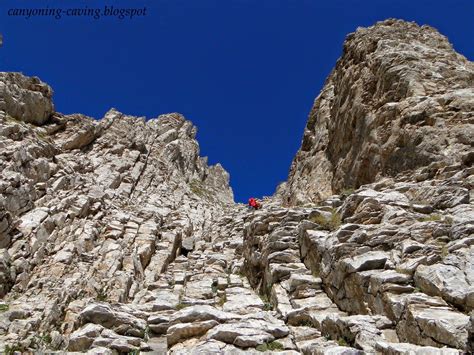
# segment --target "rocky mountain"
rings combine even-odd
[[[228,174],[220,165],[211,166],[200,156],[194,125],[179,114],[166,114],[150,120],[129,116],[112,109],[99,121],[80,114],[64,115],[55,111],[49,85],[18,73],[0,73],[0,352],[82,352],[104,354],[150,352],[160,354],[229,354],[270,352],[289,354],[458,354],[474,352],[474,207],[471,199],[474,182],[474,64],[455,52],[446,38],[432,28],[396,20],[388,20],[348,35],[342,54],[311,111],[301,147],[292,164],[289,177],[273,197],[263,199],[263,208],[254,212],[234,202]]]
[[[343,53],[326,82],[311,111],[305,130],[302,144],[291,166],[285,198],[291,204],[301,204],[320,201],[345,189],[352,189],[375,181],[383,177],[396,177],[401,173],[423,167],[428,169],[420,174],[420,178],[441,167],[472,162],[473,123],[472,114],[474,107],[473,89],[474,85],[474,64],[454,51],[448,40],[431,27],[393,20],[389,20],[369,28],[361,28],[348,36],[344,44]]]

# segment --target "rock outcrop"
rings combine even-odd
[[[290,354],[458,354],[474,352],[474,206],[471,199],[474,182],[473,151],[474,65],[453,51],[447,40],[430,27],[390,19],[349,35],[341,57],[311,112],[301,148],[292,165],[288,182],[280,186],[275,196],[263,200],[263,209],[254,211],[234,202],[228,174],[220,165],[208,166],[206,158],[200,158],[195,126],[179,114],[166,114],[150,120],[129,116],[112,109],[99,121],[80,114],[64,115],[54,111],[49,85],[17,73],[0,73],[0,323],[0,352],[59,351],[113,354],[145,352],[179,354],[243,354],[265,352]]]
[[[369,28],[360,28],[346,39],[342,55],[326,82],[311,111],[304,133],[302,144],[292,164],[284,198],[288,204],[301,204],[320,201],[346,189],[353,189],[365,184],[371,183],[382,177],[394,177],[401,173],[423,167],[427,168],[419,175],[420,180],[427,177],[436,169],[457,164],[473,164],[472,143],[474,139],[473,115],[474,109],[474,64],[454,51],[447,39],[431,27],[397,20],[387,20]]]

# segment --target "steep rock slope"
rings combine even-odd
[[[38,341],[34,336],[57,334],[52,340],[61,348],[62,338],[59,333],[66,335],[76,328],[79,309],[94,299],[116,302],[130,302],[145,284],[153,283],[176,256],[194,248],[194,244],[205,238],[212,225],[233,202],[228,173],[219,165],[208,167],[205,158],[199,157],[199,147],[195,140],[196,128],[179,114],[170,114],[148,121],[110,110],[100,122],[81,115],[65,116],[54,112],[51,100],[52,90],[36,78],[29,78],[17,73],[2,73],[0,77],[3,89],[0,116],[0,251],[0,295],[11,312],[5,313],[0,324],[0,344],[19,342],[24,349]]]
[[[449,165],[473,162],[472,143],[474,139],[473,117],[474,105],[474,64],[454,51],[448,40],[433,28],[397,20],[388,20],[368,28],[361,28],[347,37],[341,57],[326,82],[311,111],[304,133],[302,144],[292,164],[284,196],[287,203],[296,204],[319,201],[348,188],[356,188],[364,184],[370,183],[383,176],[395,176],[399,173],[422,167]]]

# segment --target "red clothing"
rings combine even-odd
[[[249,205],[250,206],[256,209],[260,208],[259,207],[259,205],[255,198],[250,198],[248,203]]]

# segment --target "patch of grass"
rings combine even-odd
[[[332,209],[331,214],[328,218],[326,216],[322,214],[311,217],[310,220],[312,222],[318,224],[324,229],[329,231],[333,231],[337,229],[338,229],[341,224],[342,220],[341,215],[335,210],[337,209]]]
[[[203,196],[204,194],[204,190],[200,181],[196,179],[193,179],[189,184],[190,188],[192,192],[199,196]]]
[[[181,302],[176,306],[176,310],[180,310],[187,307],[189,306]]]
[[[42,141],[47,141],[45,142],[49,141],[49,137],[45,132],[41,131],[35,131],[36,135],[37,138]]]
[[[411,292],[416,293],[422,292],[421,291],[421,289],[417,287],[414,287],[413,291]]]
[[[303,319],[301,320],[297,323],[297,327],[298,326],[313,327],[313,322],[312,324],[311,320],[305,319]]]
[[[337,342],[339,346],[348,346],[348,345],[347,341],[343,338],[339,338]]]
[[[265,311],[269,311],[273,310],[273,305],[269,302],[268,302],[264,303],[264,305],[263,310]]]
[[[146,343],[150,338],[150,328],[148,324],[145,326],[143,338]]]
[[[219,301],[217,303],[218,306],[222,307],[227,300],[226,295],[224,292],[223,295],[219,297]]]
[[[452,225],[453,223],[453,218],[450,216],[443,216],[439,214],[433,213],[428,216],[423,217],[416,219],[420,222],[440,222],[447,225]]]
[[[5,115],[5,118],[7,122],[17,123],[21,123],[22,121],[9,115]]]
[[[280,342],[276,341],[271,341],[273,342],[261,344],[256,347],[256,350],[259,351],[263,352],[268,351],[283,350],[284,348],[282,344]]]
[[[260,294],[260,297],[264,304],[263,306],[263,310],[265,311],[269,311],[273,310],[273,306],[270,300],[266,294]]]
[[[437,221],[441,221],[443,217],[438,214],[431,214],[431,215],[419,218],[418,221],[423,222]]]
[[[279,350],[283,350],[283,346],[280,342],[276,341],[274,341],[269,343],[268,344],[268,348],[270,351]]]
[[[7,304],[0,304],[0,312],[5,312],[9,310],[9,305]]]
[[[400,268],[401,267],[397,267],[396,266],[395,271],[398,273],[402,274],[411,275],[411,272],[409,270]]]
[[[197,179],[193,179],[189,184],[189,186],[192,192],[196,195],[200,197],[205,198],[211,200],[213,200],[213,194],[205,188],[205,187],[201,181]]]
[[[353,188],[345,188],[347,189],[343,189],[340,194],[341,195],[345,197],[347,197],[355,192],[355,189]]]
[[[35,346],[43,347],[45,346],[47,347],[51,344],[52,340],[51,336],[48,334],[45,333],[41,335],[35,335],[34,339],[32,344],[35,344]]]
[[[138,349],[134,349],[136,350],[131,350],[130,353],[129,351],[127,355],[136,355],[140,354],[140,350]]]
[[[100,302],[106,302],[107,300],[107,296],[105,288],[102,288],[98,290],[95,299]]]
[[[442,258],[444,258],[448,256],[449,252],[448,247],[445,245],[444,245],[441,250],[441,254]]]
[[[264,352],[268,350],[268,347],[266,343],[258,345],[255,349],[258,351]]]
[[[4,354],[7,355],[13,355],[17,352],[23,353],[27,350],[22,347],[22,346],[18,344],[13,344],[15,345],[6,345],[4,350],[5,350]]]
[[[41,341],[46,344],[51,344],[52,340],[51,336],[49,335],[51,334],[44,334],[40,336]]]

